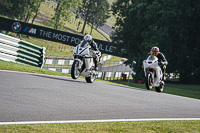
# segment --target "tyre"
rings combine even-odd
[[[153,82],[152,75],[151,74],[153,73],[147,72],[145,79],[145,84],[147,89],[150,90],[151,90],[153,86]]]
[[[76,60],[75,60],[72,65],[71,70],[71,76],[73,79],[77,79],[79,77],[80,73],[78,69],[79,62]]]
[[[156,92],[163,92],[164,88],[164,85],[162,83],[159,87],[155,87]]]
[[[92,76],[86,77],[85,78],[85,79],[87,83],[93,83],[94,82],[96,77],[95,74],[90,75]]]

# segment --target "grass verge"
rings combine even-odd
[[[200,99],[200,85],[194,85],[178,84],[166,83],[166,85],[164,89],[164,93],[172,94],[175,95],[188,97],[193,98]],[[145,89],[146,89],[145,84],[130,83],[128,84],[129,83],[124,81],[118,80],[111,80],[108,82],[116,83],[121,85],[125,85],[138,88]],[[153,88],[152,91],[155,91],[155,88]]]
[[[61,73],[61,72],[52,71],[44,69],[42,69],[37,67],[29,66],[21,64],[14,63],[12,62],[8,62],[0,60],[0,70],[10,70],[14,71],[27,72],[33,73],[46,74],[51,75],[66,76],[70,76],[70,74]]]
[[[117,132],[115,133],[124,132],[142,132],[155,133],[153,132],[160,133],[167,133],[171,132],[176,133],[174,132],[181,133],[186,133],[190,132],[195,133],[199,133],[200,131],[200,121],[148,121],[144,122],[116,122],[96,123],[88,123],[60,124],[52,124],[32,125],[6,125],[0,126],[0,133],[28,133],[36,133],[34,132],[41,133],[58,133],[71,132],[69,133],[76,132],[92,132],[98,133]]]

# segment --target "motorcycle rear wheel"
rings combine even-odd
[[[150,72],[147,72],[145,79],[145,84],[147,89],[150,90],[152,89],[153,85],[153,81],[152,76]]]
[[[80,73],[78,69],[78,64],[80,63],[76,60],[75,60],[72,65],[71,70],[71,76],[73,79],[77,79],[79,77]]]

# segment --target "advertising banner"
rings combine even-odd
[[[13,32],[30,36],[47,40],[56,42],[60,42],[69,45],[74,46],[78,45],[83,38],[83,35],[79,35],[71,33],[53,29],[45,27],[32,24],[26,23],[20,21],[8,19],[6,18],[0,17],[0,30],[3,30]],[[116,47],[109,44],[109,42],[97,39],[94,39],[94,40],[97,44],[100,51],[103,53],[107,54],[120,56],[119,53],[116,53]]]

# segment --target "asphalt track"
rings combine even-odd
[[[112,35],[112,31],[113,32],[116,30],[112,29],[112,27],[105,23],[103,23],[105,24],[101,27],[98,28],[110,37]]]
[[[24,73],[20,72],[0,71],[0,122],[41,121],[51,121],[74,120],[95,120],[124,119],[128,119],[173,118],[200,118],[200,100],[178,96],[161,93],[129,87],[122,86],[101,82],[96,81],[92,84],[86,83],[84,79],[73,80],[69,77],[53,76],[37,74]]]

